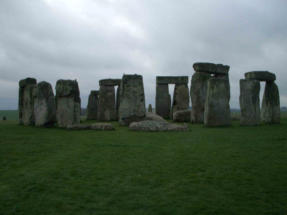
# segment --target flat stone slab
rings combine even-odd
[[[228,65],[218,64],[208,63],[204,63],[198,62],[200,63],[195,63],[194,62],[193,67],[196,72],[202,72],[212,74],[228,75],[228,74],[230,67]]]
[[[156,121],[160,121],[167,122],[164,118],[154,113],[148,112],[146,114],[145,120]]]
[[[245,78],[248,79],[252,79],[260,81],[275,81],[276,79],[276,75],[273,73],[266,71],[253,71],[245,73]]]
[[[133,131],[142,131],[151,132],[168,131],[189,131],[188,126],[187,124],[181,125],[179,125],[171,123],[161,121],[157,121],[145,120],[146,121],[134,122],[129,125],[129,129]]]
[[[103,130],[108,131],[115,130],[114,126],[112,124],[108,123],[95,123],[93,124],[80,124],[68,125],[67,128],[69,130]]]
[[[99,81],[100,87],[101,85],[110,86],[119,86],[121,83],[121,79],[103,79]]]
[[[173,114],[173,121],[178,122],[191,122],[191,116],[192,110],[186,109],[188,110],[181,110],[177,111],[174,113]]]
[[[157,76],[156,79],[156,83],[159,84],[188,84],[188,76]]]

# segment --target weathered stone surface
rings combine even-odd
[[[230,98],[230,89],[229,82],[227,79],[213,78],[212,78],[208,80],[207,96],[205,104],[204,120],[204,124],[207,126],[227,126],[231,124],[231,119],[229,102]]]
[[[278,87],[274,82],[267,82],[265,86],[265,89],[262,103],[261,116],[261,120],[266,123],[280,123],[280,99]]]
[[[119,117],[119,121],[121,125],[128,125],[132,122],[137,121],[139,121],[145,118],[146,113],[145,102],[145,97],[143,84],[143,80],[141,75],[123,75],[122,81],[120,87],[120,96]]]
[[[153,112],[152,107],[152,105],[150,103],[148,107],[148,112],[152,113]]]
[[[104,79],[99,81],[100,86],[104,86],[102,85],[109,86],[119,86],[121,82],[121,79]]]
[[[192,110],[188,109],[186,110],[181,110],[177,111],[174,113],[173,114],[173,121],[178,122],[191,122],[191,116]]]
[[[119,113],[120,99],[120,84],[117,88],[116,93],[116,120],[118,120]]]
[[[211,76],[207,73],[201,72],[197,72],[192,75],[191,85],[190,94],[192,105],[192,114],[191,119],[192,123],[203,123],[204,119],[205,99],[206,101],[207,91],[207,82]]]
[[[156,89],[156,114],[157,114],[166,119],[167,119],[170,117],[171,103],[171,97],[169,93],[169,91],[168,84],[157,84]]]
[[[171,119],[173,115],[176,111],[182,110],[185,110],[189,108],[189,90],[187,84],[176,84],[174,90],[173,102],[172,109],[172,114]]]
[[[115,95],[115,91],[114,86],[101,85],[100,87],[99,96],[98,115],[98,120],[101,121],[114,121],[117,119],[116,112]]]
[[[156,83],[159,84],[188,84],[188,76],[157,76],[156,79]]]
[[[75,80],[58,80],[56,84],[56,111],[57,123],[59,127],[67,127],[68,125],[79,124],[80,122],[81,104],[80,93],[77,81]]]
[[[267,81],[267,82],[271,81],[271,82],[276,80],[276,75],[273,73],[266,71],[251,71],[253,72],[249,72],[245,73],[245,78],[248,79],[254,79],[260,81]]]
[[[99,91],[95,90],[96,91],[91,91],[89,96],[87,108],[87,120],[97,120],[98,111],[99,95]]]
[[[196,72],[202,72],[212,74],[216,74],[227,75],[229,71],[230,67],[227,65],[220,64],[206,63],[194,63],[193,67]]]
[[[172,124],[167,122],[159,121],[155,121],[145,120],[147,121],[135,122],[131,123],[129,127],[130,130],[137,131],[146,131],[150,132],[167,131],[188,131],[188,125],[186,124],[182,125]]]
[[[148,112],[147,111],[146,116],[144,120],[160,121],[162,121],[166,122],[166,120],[162,117],[154,113]]]
[[[256,125],[260,124],[260,101],[259,97],[260,89],[260,82],[256,80],[241,79],[240,82],[240,105],[241,113],[240,124],[243,125]]]
[[[28,125],[34,125],[35,121],[34,116],[34,93],[37,82],[36,79],[32,78],[25,78],[27,79],[20,80],[19,83],[19,99],[18,103],[19,115],[19,124]]]
[[[51,84],[47,82],[43,81],[43,82],[38,83],[36,89],[35,87],[34,107],[35,125],[38,126],[49,126],[53,125],[56,121],[56,108],[55,99]]]
[[[69,125],[68,124],[67,129],[72,130],[89,130],[110,131],[115,130],[114,126],[112,124],[108,123],[96,123],[92,124],[79,124]]]

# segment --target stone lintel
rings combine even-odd
[[[156,79],[156,83],[159,84],[188,84],[188,76],[157,76]]]
[[[99,81],[100,86],[117,86],[118,84],[118,87],[121,83],[121,79],[103,79]]]
[[[208,63],[204,63],[198,62],[200,63],[195,63],[194,62],[193,67],[196,72],[202,72],[211,74],[215,74],[228,75],[228,74],[230,67],[228,65],[218,64]]]
[[[245,78],[248,79],[254,79],[254,80],[271,82],[276,80],[276,76],[275,74],[268,71],[253,71],[245,73]]]

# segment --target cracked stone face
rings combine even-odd
[[[56,121],[56,107],[54,94],[52,88],[52,86],[47,82],[42,82],[38,83],[36,88],[35,91],[34,105],[35,125],[38,126],[49,126],[53,125]]]
[[[261,113],[261,120],[265,123],[272,123],[270,124],[276,123],[280,123],[280,99],[278,87],[274,82],[267,82],[265,86],[265,87],[262,104]]]
[[[80,97],[80,93],[77,81],[75,80],[58,80],[56,84],[56,111],[57,123],[59,127],[66,127],[69,125],[77,124],[80,123],[81,103]]]
[[[204,124],[207,126],[227,126],[231,124],[230,108],[229,104],[230,96],[230,91],[229,80],[227,79],[216,78],[212,78],[208,80],[207,95],[205,105],[204,120]]]
[[[190,94],[192,105],[192,112],[191,119],[192,123],[203,123],[204,119],[205,102],[207,94],[207,81],[211,78],[210,74],[201,72],[195,72],[192,77],[191,84]]]
[[[119,116],[119,121],[121,125],[128,125],[132,122],[137,121],[139,121],[145,118],[146,113],[145,102],[145,97],[143,84],[143,80],[141,75],[123,75],[122,81],[120,87],[120,95]]]
[[[90,120],[97,120],[98,108],[98,103],[99,101],[98,97],[99,95],[99,91],[91,91],[89,96],[87,108],[87,119]]]
[[[18,104],[19,114],[19,124],[28,125],[34,125],[35,121],[34,112],[34,95],[37,82],[36,79],[32,78],[25,78],[27,79],[20,80],[19,83],[19,100]]]
[[[243,125],[256,125],[260,124],[260,101],[259,97],[260,89],[260,82],[256,80],[241,79],[240,82],[240,105],[241,113],[240,124]]]

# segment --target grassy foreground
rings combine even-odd
[[[18,126],[16,121],[0,121],[0,215],[17,214],[37,215],[50,214],[163,214],[283,214],[287,214],[287,118],[283,118],[281,125],[249,127],[240,127],[236,121],[231,128],[204,128],[200,125],[190,125],[190,132],[167,133],[163,132],[155,133],[133,132],[124,127],[117,127],[116,131],[103,132],[93,131],[71,131],[55,128],[39,128]]]

